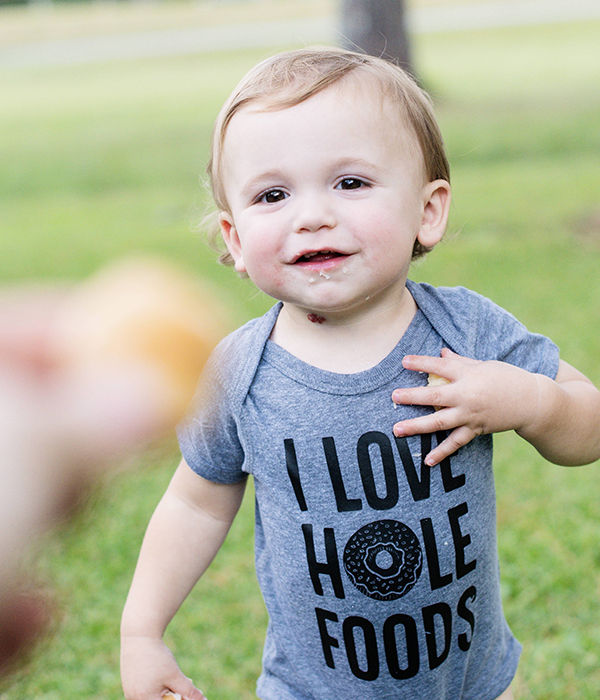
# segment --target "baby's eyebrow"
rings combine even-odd
[[[354,157],[350,156],[339,159],[333,162],[332,166],[337,169],[354,168],[352,167],[366,168],[372,170],[380,170],[381,168],[374,163],[360,156]]]
[[[280,170],[274,169],[272,170],[264,171],[253,177],[244,184],[241,190],[242,197],[252,197],[256,194],[257,190],[261,190],[266,187],[273,186],[277,183],[283,183],[283,176]]]

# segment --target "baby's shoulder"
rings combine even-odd
[[[496,306],[490,300],[478,293],[463,286],[447,287],[438,287],[425,283],[416,283],[409,280],[407,284],[408,288],[419,307],[432,313],[454,317],[471,318],[473,314],[477,314],[483,309],[490,306]]]
[[[276,305],[263,316],[252,319],[225,337],[216,347],[209,362],[208,369],[218,382],[228,387],[229,391],[238,393],[251,382],[278,314],[278,309]]]
[[[474,345],[481,333],[482,327],[486,325],[491,317],[506,313],[487,298],[474,291],[461,286],[453,287],[437,287],[424,283],[417,283],[409,282],[407,286],[418,307],[431,325],[441,337],[446,345],[459,354],[469,355],[473,351]]]

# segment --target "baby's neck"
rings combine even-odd
[[[346,374],[361,372],[377,365],[392,351],[404,334],[415,315],[417,306],[409,292],[405,290],[402,300],[393,304],[384,305],[375,311],[361,314],[338,315],[332,314],[326,317],[284,303],[270,339],[301,360],[320,369]]]

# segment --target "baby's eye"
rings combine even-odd
[[[276,203],[284,200],[288,196],[283,190],[279,189],[273,189],[265,192],[261,194],[257,200],[257,202],[264,203]]]
[[[348,177],[343,179],[337,184],[336,188],[344,190],[358,189],[367,185],[365,182],[359,178],[352,177]]]

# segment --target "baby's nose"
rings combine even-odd
[[[295,232],[300,233],[315,232],[323,228],[333,228],[336,224],[336,216],[332,204],[329,199],[325,194],[312,194],[301,198],[297,203],[297,210],[295,216],[293,228]]]

